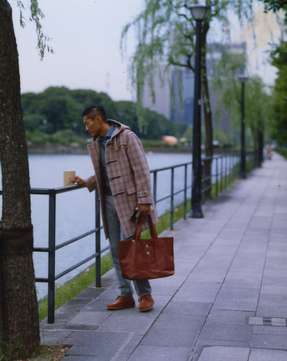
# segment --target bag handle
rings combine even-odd
[[[140,213],[138,221],[136,225],[135,239],[138,240],[140,239],[141,234],[143,225],[146,220],[147,219],[149,226],[150,231],[152,239],[157,239],[158,237],[158,236],[155,225],[152,220],[152,218],[150,214],[144,215],[146,214]]]

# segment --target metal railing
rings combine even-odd
[[[55,317],[55,286],[57,280],[81,266],[95,259],[95,271],[96,287],[101,287],[101,257],[110,247],[101,248],[101,232],[102,228],[100,218],[100,207],[98,194],[95,191],[95,228],[73,238],[59,244],[56,241],[56,213],[57,195],[81,189],[79,186],[68,186],[70,187],[52,188],[35,188],[31,189],[31,195],[44,195],[49,197],[49,210],[48,247],[34,247],[33,252],[48,253],[48,277],[36,277],[36,282],[48,283],[48,323],[54,323]],[[189,167],[191,175],[192,161],[171,166],[151,170],[151,174],[153,195],[155,205],[168,200],[170,204],[168,211],[170,215],[170,229],[173,229],[175,218],[175,197],[183,193],[183,208],[184,218],[186,218],[188,210],[188,203],[191,198],[191,185],[188,181],[188,175]],[[202,187],[203,199],[206,192],[210,187],[214,187],[216,196],[225,188],[228,182],[228,178],[235,169],[239,161],[239,154],[232,151],[232,153],[214,156],[212,160],[212,170],[211,175],[202,179],[203,184],[209,184],[208,187]],[[61,249],[70,245],[92,234],[95,234],[95,252],[89,256],[56,275],[56,252]],[[162,172],[170,171],[170,194],[158,198],[158,175]],[[175,170],[183,168],[183,188],[179,189],[175,189]],[[209,159],[204,157],[203,164]],[[3,191],[0,191],[1,196]],[[187,195],[190,191],[190,196]]]

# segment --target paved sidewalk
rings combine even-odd
[[[232,189],[217,200],[210,202],[204,206],[205,219],[190,219],[177,222],[174,233],[175,238],[176,276],[151,282],[157,306],[151,313],[141,314],[136,309],[113,312],[105,311],[105,304],[113,299],[117,294],[113,271],[106,274],[103,279],[104,285],[103,291],[91,287],[74,300],[57,311],[55,325],[42,324],[42,340],[46,343],[63,343],[73,345],[63,360],[68,361],[281,361],[287,361],[287,162],[275,154],[273,161],[266,161],[261,169],[256,170],[245,181],[238,181]]]

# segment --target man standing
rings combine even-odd
[[[96,174],[85,180],[77,176],[74,181],[79,185],[87,187],[90,191],[97,190],[100,198],[103,223],[105,234],[109,240],[112,258],[119,286],[120,294],[114,302],[107,305],[107,310],[117,310],[135,307],[131,282],[122,277],[118,256],[118,244],[120,240],[134,236],[136,225],[134,216],[136,208],[142,213],[154,215],[152,211],[152,199],[150,183],[150,172],[141,141],[130,128],[114,120],[107,119],[105,109],[100,106],[92,106],[84,110],[82,115],[85,128],[93,138],[93,142],[88,147]],[[135,280],[133,283],[139,299],[139,308],[140,312],[150,311],[153,307],[154,303],[151,293],[151,287],[148,280]]]

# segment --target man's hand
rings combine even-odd
[[[151,213],[152,209],[152,208],[151,204],[138,204],[137,207],[140,213],[147,215]]]
[[[78,176],[77,175],[74,179],[74,183],[75,183],[80,186],[83,187],[87,187],[87,185],[85,181],[86,180],[84,180]]]

